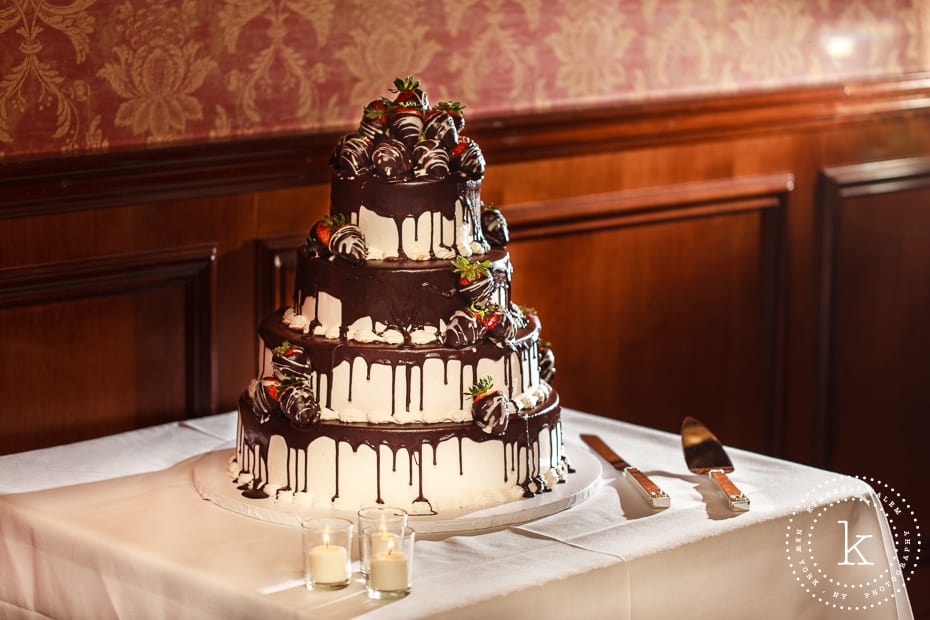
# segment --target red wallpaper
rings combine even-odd
[[[470,117],[615,104],[701,94],[884,77],[930,70],[930,0],[380,0],[135,0],[1,0],[0,5],[0,158],[110,149],[181,140],[206,140],[239,135],[310,131],[355,125],[365,102],[385,94],[395,76],[416,75],[433,100],[462,100]]]

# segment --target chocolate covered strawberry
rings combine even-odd
[[[282,413],[296,429],[306,429],[320,421],[321,415],[321,408],[308,382],[303,380],[290,383],[281,391],[279,400]]]
[[[459,141],[458,133],[453,118],[445,111],[437,109],[433,109],[426,114],[423,121],[423,127],[422,131],[424,138],[437,140],[446,150],[451,151]]]
[[[483,338],[487,330],[483,320],[483,315],[477,310],[470,309],[466,310],[457,310],[450,319],[444,334],[444,343],[448,346],[456,348],[462,348],[473,345]]]
[[[371,155],[375,170],[380,176],[387,179],[398,178],[404,175],[412,169],[412,162],[411,153],[404,143],[394,138],[387,138],[377,145]]]
[[[555,356],[550,343],[547,341],[539,340],[537,344],[538,361],[540,378],[547,383],[551,384],[554,378],[556,372],[555,363]]]
[[[252,410],[259,422],[263,424],[269,420],[272,413],[280,407],[278,403],[280,395],[281,383],[276,377],[263,377],[262,379],[253,381],[249,388],[249,394],[252,399]]]
[[[506,432],[512,408],[511,402],[503,394],[500,390],[494,390],[491,377],[484,377],[469,388],[468,394],[472,399],[471,411],[473,420],[478,427],[487,434],[501,435]]]
[[[482,178],[484,174],[486,166],[486,162],[480,149],[477,144],[469,138],[461,136],[459,141],[452,150],[451,155],[451,159],[453,170],[457,171],[460,175],[466,178],[476,180]]]
[[[357,133],[351,133],[343,136],[339,141],[330,160],[331,165],[339,177],[346,178],[354,178],[363,174],[371,168],[371,160],[370,149],[373,143],[367,136]]]
[[[429,106],[427,96],[420,87],[419,81],[410,76],[403,79],[397,78],[394,81],[394,88],[389,90],[397,95],[396,96],[393,103],[396,108],[411,108],[425,111]]]
[[[333,216],[327,215],[322,219],[317,221],[311,228],[308,234],[307,241],[307,247],[311,255],[326,256],[330,253],[329,247],[330,241],[333,231],[345,224],[345,217],[340,214]]]
[[[496,289],[494,280],[491,276],[489,261],[477,261],[473,262],[462,256],[457,256],[452,262],[452,269],[459,276],[458,287],[461,292],[469,297],[473,305],[479,308],[486,307],[493,293]]]
[[[506,220],[500,210],[492,204],[486,204],[482,203],[481,218],[482,231],[485,237],[492,246],[498,247],[502,247],[509,243],[509,231]]]
[[[424,123],[422,113],[418,108],[395,108],[390,120],[389,132],[391,137],[403,143],[408,149],[412,149],[420,138],[423,131]]]
[[[392,104],[389,100],[383,98],[371,102],[365,107],[359,127],[358,132],[366,137],[374,143],[379,142],[384,136],[388,125]]]
[[[281,381],[291,381],[304,379],[310,371],[310,362],[302,347],[294,345],[285,340],[280,346],[273,348],[272,355],[271,364],[274,376]]]
[[[519,327],[518,322],[510,311],[497,305],[491,304],[485,312],[485,324],[488,329],[488,335],[494,342],[504,342],[512,340],[515,336]]]
[[[445,178],[450,174],[449,161],[449,154],[436,139],[422,139],[415,146],[413,150],[413,162],[415,175],[419,177],[425,176],[432,179],[440,180]]]
[[[446,112],[452,118],[456,131],[460,133],[464,129],[465,121],[463,111],[465,107],[460,102],[454,101],[444,101],[437,104],[436,108]]]
[[[344,224],[334,229],[330,237],[329,244],[329,251],[335,256],[356,265],[364,263],[367,258],[368,252],[368,247],[361,229],[357,226],[350,224]]]

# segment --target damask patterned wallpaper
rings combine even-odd
[[[702,94],[890,76],[930,70],[930,0],[378,0],[0,0],[0,157],[33,156],[245,135],[334,129],[356,124],[364,103],[386,93],[394,76],[418,76],[433,100],[454,99],[466,103],[468,117],[608,105]]]

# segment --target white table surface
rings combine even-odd
[[[230,512],[200,498],[190,478],[197,455],[234,445],[236,413],[158,426],[74,444],[0,457],[0,618],[395,618],[433,617],[454,618],[913,618],[905,589],[873,609],[842,611],[816,601],[798,582],[787,564],[786,541],[795,513],[810,503],[813,490],[837,484],[836,474],[729,448],[736,469],[732,478],[752,500],[752,511],[732,514],[711,481],[686,471],[678,436],[570,410],[563,410],[563,424],[569,442],[582,432],[598,433],[627,459],[648,473],[673,498],[670,509],[653,513],[623,476],[606,466],[591,497],[571,509],[537,521],[488,532],[436,536],[416,540],[414,590],[406,599],[391,602],[369,601],[358,578],[341,592],[308,592],[303,586],[299,528],[262,522]],[[841,502],[844,514],[860,531],[872,531],[888,562],[894,554],[888,527],[870,487],[854,479],[842,479],[853,501]],[[830,541],[840,555],[844,541]]]

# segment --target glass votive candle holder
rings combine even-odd
[[[376,528],[368,527],[363,532],[361,537],[369,539],[371,553],[369,561],[369,570],[366,576],[366,589],[369,597],[373,599],[398,599],[406,596],[411,592],[413,571],[415,531],[409,527],[396,527]],[[373,537],[377,536],[379,540],[385,532],[389,534],[383,549],[377,549]]]
[[[351,576],[351,554],[353,530],[354,525],[350,520],[334,518],[308,519],[301,522],[303,537],[304,576],[306,588],[312,590],[334,590],[343,588],[349,585]]]
[[[372,506],[360,509],[357,514],[358,518],[360,572],[364,575],[368,575],[369,565],[369,559],[373,548],[378,552],[386,550],[387,542],[395,536],[387,530],[397,531],[407,526],[408,513],[404,509],[390,506]],[[371,528],[377,532],[370,537],[362,536],[366,528]]]

